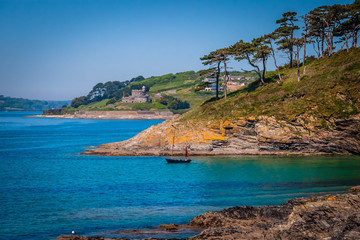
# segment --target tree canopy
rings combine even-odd
[[[343,5],[339,4],[319,6],[302,16],[298,17],[297,12],[287,11],[275,22],[280,26],[272,32],[259,37],[255,38],[250,42],[240,40],[234,44],[224,48],[213,51],[206,55],[200,58],[205,66],[211,66],[206,73],[210,73],[216,76],[218,86],[222,63],[225,72],[224,76],[225,96],[226,97],[227,62],[232,59],[239,61],[245,61],[255,70],[259,77],[260,83],[265,84],[265,75],[267,71],[267,60],[272,55],[277,70],[279,79],[281,80],[280,68],[277,64],[277,52],[279,51],[284,53],[289,57],[289,68],[296,66],[298,79],[300,82],[301,78],[300,66],[304,66],[302,74],[306,74],[305,68],[307,49],[311,44],[318,58],[334,55],[336,49],[342,49],[357,48],[358,36],[360,28],[360,0],[356,0],[351,4],[347,4]],[[218,88],[215,95],[218,100]],[[301,62],[301,51],[303,51]]]

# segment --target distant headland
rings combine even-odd
[[[182,154],[185,145],[190,145],[190,155],[227,155],[250,154],[360,154],[360,99],[360,48],[339,52],[331,57],[315,60],[307,65],[307,77],[298,82],[297,78],[297,69],[284,69],[282,80],[268,79],[267,85],[260,85],[256,82],[229,95],[226,100],[223,96],[218,100],[212,99],[205,102],[197,109],[147,129],[130,139],[122,142],[105,144],[101,145],[94,149],[87,150],[85,154],[117,156],[128,155],[168,155],[174,137],[175,147],[175,154]]]

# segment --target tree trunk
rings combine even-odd
[[[221,61],[218,61],[217,67],[216,78],[216,100],[220,99],[218,98],[219,92],[218,85],[219,87],[219,81],[220,69],[220,65]]]
[[[352,32],[352,36],[353,40],[352,43],[352,47],[357,48],[357,41],[358,39],[357,35],[358,31],[354,30]]]
[[[260,70],[258,66],[254,64],[250,61],[249,55],[246,55],[247,59],[249,64],[256,69],[257,70],[255,70],[258,75],[260,79],[262,84],[265,85],[265,83],[262,77],[261,71]]]
[[[354,44],[354,48],[357,48],[357,43],[358,39],[357,34],[356,32],[354,39],[353,40]]]
[[[313,45],[313,49],[316,53],[318,58],[320,58],[320,54],[319,50],[320,52],[319,47],[319,42],[317,42],[317,46],[318,45],[317,47],[318,51],[317,51],[314,42]]]
[[[330,56],[334,55],[333,54],[334,47],[333,44],[334,46],[333,39],[333,32],[331,32],[330,35]]]
[[[321,57],[324,57],[324,42],[325,38],[324,40],[325,36],[325,35],[326,34],[322,33],[321,44],[321,49],[320,53]]]
[[[349,51],[348,38],[346,34],[344,35],[345,39],[345,43],[347,51],[348,53]]]
[[[297,76],[299,82],[300,80],[300,55],[299,57],[300,53],[300,49],[297,49],[296,57],[297,65]]]
[[[304,48],[303,63],[303,75],[305,75],[306,71],[306,65],[305,67],[306,59],[306,48],[307,36],[306,38],[307,32],[305,32],[304,37]]]
[[[292,68],[293,66],[293,47],[291,47],[289,48],[290,52],[290,62],[289,67]]]
[[[281,77],[280,71],[278,66],[277,63],[275,55],[275,50],[274,50],[270,39],[269,43],[270,41],[270,45],[272,54],[274,60],[274,64],[277,70],[280,82],[282,80]],[[279,83],[279,81],[276,82]]]
[[[224,69],[225,73],[224,78],[224,96],[226,100],[227,97],[227,67],[226,60],[224,60]]]
[[[263,68],[262,79],[265,80],[266,70],[267,70],[266,67],[266,56],[265,58],[264,54],[262,54],[263,64]]]
[[[290,53],[290,63],[289,67],[292,68],[293,66],[293,43],[291,41],[293,41],[293,31],[291,34],[290,43],[289,49]]]

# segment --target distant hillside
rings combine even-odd
[[[51,101],[31,100],[27,99],[19,98],[6,97],[2,95],[0,95],[0,111],[41,111],[51,109],[61,108],[65,105],[69,105],[71,101]]]
[[[168,74],[146,78],[140,76],[123,82],[117,81],[96,84],[90,92],[85,96],[78,97],[72,100],[71,107],[62,110],[45,112],[45,114],[52,114],[70,113],[79,110],[106,110],[110,111],[119,110],[170,110],[177,113],[182,113],[199,106],[203,101],[212,97],[216,93],[203,91],[206,85],[202,81],[207,76],[201,76],[199,72],[190,71],[174,74]],[[122,98],[131,95],[131,91],[135,89],[141,89],[144,85],[151,102],[145,103],[122,103]],[[252,78],[257,76],[254,72],[230,72],[230,75],[238,75]],[[246,83],[250,80],[244,80]]]
[[[306,74],[298,81],[296,68],[282,69],[282,80],[277,79],[277,74],[269,72],[263,85],[256,81],[246,87],[228,95],[226,100],[223,96],[220,100],[210,99],[203,103],[200,107],[181,116],[164,122],[154,127],[145,130],[129,140],[121,142],[102,145],[95,149],[86,150],[91,154],[119,156],[126,155],[164,155],[168,154],[170,146],[174,140],[176,154],[181,155],[185,146],[190,145],[191,155],[214,155],[265,154],[360,154],[360,48],[348,51],[339,51],[332,56],[314,60],[306,64]],[[172,129],[176,129],[176,138],[175,133]]]

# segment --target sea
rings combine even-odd
[[[161,120],[110,120],[34,118],[25,116],[39,114],[30,112],[0,112],[0,239],[54,239],[63,234],[69,234],[73,231],[80,235],[94,236],[139,238],[139,235],[126,234],[118,230],[131,229],[150,229],[157,225],[170,223],[183,224],[187,223],[194,217],[207,211],[214,211],[233,206],[259,206],[273,204],[282,204],[291,198],[334,193],[345,193],[351,186],[360,185],[360,156],[228,156],[192,157],[193,161],[189,164],[168,164],[163,157],[112,157],[80,155],[87,148],[101,144],[126,140],[147,128],[162,122]],[[195,230],[163,236],[159,233],[150,232],[146,237],[166,237],[181,238],[196,234]]]

